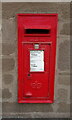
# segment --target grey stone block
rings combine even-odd
[[[17,48],[16,44],[11,44],[3,43],[2,46],[3,50],[2,48],[2,54],[5,55],[9,55],[14,53]]]
[[[2,115],[2,102],[0,102],[0,120],[2,120],[2,117],[1,119]]]
[[[3,58],[2,63],[2,71],[5,72],[9,71],[14,69],[15,63],[14,59],[12,58]]]
[[[3,114],[4,112],[9,113],[15,113],[16,112],[17,113],[18,112],[22,114],[22,113],[35,112],[53,112],[52,105],[50,104],[20,104],[16,103],[12,102],[14,103],[4,102],[3,105]]]
[[[58,68],[63,71],[69,70],[70,68],[70,42],[67,40],[63,42],[59,45],[59,49],[58,60]]]
[[[0,87],[0,98],[2,98],[2,89]]]
[[[69,86],[70,84],[70,75],[59,75],[58,78],[58,82],[60,85],[64,85]]]
[[[3,100],[4,98],[8,99],[8,98],[12,97],[12,95],[10,91],[8,91],[10,90],[6,88],[2,90],[2,96]]]
[[[2,43],[0,43],[0,55],[2,55]]]
[[[70,35],[70,23],[65,23],[64,25],[63,23],[63,28],[60,33],[60,34],[65,35]],[[71,27],[71,29],[72,29],[72,28]]]
[[[58,112],[63,113],[71,112],[70,111],[70,104],[63,103],[59,103],[59,105]]]
[[[5,84],[9,84],[13,82],[13,76],[10,74],[7,74],[3,75],[3,81]]]
[[[3,19],[2,22],[2,42],[7,42],[8,44],[17,42],[14,40],[17,40],[17,36],[16,32],[17,34],[16,25],[14,19],[6,20],[8,19]]]
[[[68,90],[67,90],[63,88],[61,89],[59,89],[58,92],[58,101],[66,103],[67,102]]]
[[[66,2],[68,3],[61,2],[57,2],[55,3],[51,2],[53,3],[48,2],[50,3],[46,3],[42,2],[44,3],[3,3],[3,18],[9,19],[10,18],[16,17],[16,14],[19,13],[25,13],[23,12],[28,13],[33,13],[31,12],[36,13],[40,13],[38,12],[43,13],[41,12],[46,13],[52,13],[50,12],[54,13],[58,13],[59,17],[59,20],[63,19],[67,19],[70,18],[70,3]]]

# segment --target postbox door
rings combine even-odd
[[[50,63],[49,65],[50,61],[50,45],[46,44],[42,43],[44,44],[38,44],[38,47],[40,48],[35,49],[35,44],[31,43],[33,44],[30,43],[30,44],[23,43],[23,61],[22,59],[23,63],[23,95],[24,99],[39,99],[43,98],[41,99],[45,98],[44,99],[48,97],[49,95],[49,69],[50,65],[49,67]]]

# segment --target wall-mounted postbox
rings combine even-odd
[[[21,103],[52,103],[54,98],[54,85],[55,67],[56,47],[56,43],[57,25],[57,14],[18,14],[18,102]]]

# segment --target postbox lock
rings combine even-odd
[[[27,75],[30,76],[30,73]]]

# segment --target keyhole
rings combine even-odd
[[[30,74],[27,75],[30,76]]]

